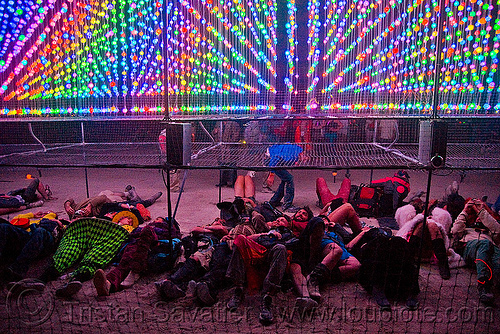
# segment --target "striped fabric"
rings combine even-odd
[[[122,227],[112,222],[96,218],[82,218],[71,223],[68,227],[53,258],[55,267],[61,274],[74,265],[81,259],[80,264],[74,273],[74,275],[85,272],[93,275],[97,269],[102,268],[109,263],[120,248],[123,242],[127,240],[129,233]]]

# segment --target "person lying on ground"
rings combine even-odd
[[[125,188],[125,192],[116,192],[108,190],[104,190],[97,196],[86,199],[80,203],[76,203],[73,199],[69,199],[64,202],[64,208],[70,219],[85,217],[99,217],[104,206],[109,203],[121,203],[133,205],[142,204],[146,208],[153,204],[162,194],[160,191],[147,200],[143,200],[136,192],[135,187],[129,185]]]
[[[453,248],[458,254],[462,255],[467,265],[476,269],[478,286],[479,298],[480,302],[489,305],[494,303],[494,296],[492,292],[492,288],[494,284],[499,284],[500,274],[500,225],[499,221],[500,217],[494,212],[482,201],[478,199],[470,199],[467,202],[463,211],[459,214],[452,227],[451,232],[453,236]]]
[[[335,222],[331,222],[327,216],[313,217],[309,222],[307,229],[324,231],[320,245],[320,260],[315,260],[314,262],[304,263],[303,259],[296,262],[293,256],[290,269],[295,287],[299,294],[299,297],[296,301],[296,305],[299,309],[306,310],[318,305],[316,304],[321,300],[320,285],[329,282],[335,283],[352,278],[357,274],[360,264],[356,258],[351,254],[347,250],[341,235],[336,233],[337,227]],[[307,270],[316,262],[312,270]]]
[[[417,297],[419,293],[418,279],[419,275],[415,262],[414,254],[411,250],[408,242],[401,237],[393,236],[391,230],[383,228],[364,228],[362,232],[353,238],[346,246],[347,250],[357,258],[361,264],[359,271],[359,282],[364,289],[373,296],[375,300],[382,310],[390,310],[391,306],[387,298],[406,300],[406,306],[411,310],[415,310],[418,306],[418,302]]]
[[[144,227],[138,227],[131,232],[131,237],[127,244],[123,249],[118,265],[106,274],[103,269],[97,269],[93,281],[96,291],[99,296],[108,296],[112,293],[131,287],[141,276],[148,272],[153,272],[157,273],[172,269],[175,262],[180,252],[180,230],[178,224],[174,219],[174,224],[168,224],[168,219],[157,217],[154,221]],[[172,240],[172,246],[170,247],[170,240]]]
[[[248,176],[238,176],[235,186],[235,198],[234,203],[219,203],[222,216],[226,210],[235,217],[230,217],[229,221],[238,221],[239,224],[226,233],[227,226],[220,224],[221,220],[216,220],[215,224],[195,228],[192,233],[195,241],[204,241],[209,237],[212,244],[207,249],[199,248],[193,253],[189,251],[188,258],[184,264],[167,279],[154,283],[163,299],[168,300],[186,296],[196,298],[204,305],[211,305],[216,302],[217,291],[226,286],[225,273],[228,266],[234,240],[237,235],[250,235],[267,230],[264,217],[256,211],[251,210],[255,205],[255,190],[252,177]],[[216,238],[210,237],[215,232]],[[245,203],[244,199],[249,199]]]
[[[129,216],[124,215],[116,223],[111,221],[97,218],[81,218],[74,221],[67,227],[63,237],[53,257],[50,265],[39,278],[44,283],[54,280],[64,274],[69,268],[75,268],[75,270],[66,276],[68,280],[63,286],[57,289],[55,293],[56,297],[62,297],[69,298],[78,292],[82,286],[82,282],[89,280],[94,276],[96,270],[104,268],[114,257],[122,246],[124,242],[128,240],[129,234],[128,230],[121,226],[132,225],[136,221]]]
[[[53,253],[62,237],[65,227],[70,222],[58,220],[56,213],[49,211],[46,212],[40,211],[39,212],[23,214],[14,217],[11,222],[4,221],[0,223],[0,263],[11,263],[5,268],[1,278],[6,281],[18,281],[24,278],[30,267],[34,262],[47,255]]]
[[[396,209],[395,218],[399,226],[398,236],[405,238],[409,243],[410,249],[416,258],[418,257],[421,243],[423,245],[424,259],[433,255],[429,251],[433,252],[438,262],[439,273],[442,279],[448,280],[451,277],[447,254],[447,250],[450,245],[448,235],[450,231],[452,220],[450,213],[444,209],[434,206],[438,203],[434,203],[428,210],[429,214],[424,228],[423,202],[419,199],[415,199],[411,203]]]
[[[35,207],[42,206],[44,202],[53,199],[51,190],[49,186],[43,184],[39,179],[35,178],[30,180],[30,184],[25,188],[10,191],[6,194],[0,194],[0,215],[6,214],[8,213],[21,211]],[[38,198],[37,192],[41,195]]]

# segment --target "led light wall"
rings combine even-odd
[[[433,114],[435,103],[439,115],[497,115],[500,108],[500,78],[497,72],[500,38],[499,1],[397,0],[188,0],[180,1],[122,0],[118,1],[36,0],[0,0],[0,115],[134,115],[163,115],[167,110],[170,115],[257,114],[344,114],[385,113],[421,115]]]

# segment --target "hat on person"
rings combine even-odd
[[[130,211],[126,210],[124,210],[119,212],[113,217],[112,221],[115,223],[119,223],[120,220],[125,217],[128,217],[132,219],[132,227],[136,228],[139,224],[139,221],[136,215]]]

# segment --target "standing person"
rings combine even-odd
[[[280,202],[283,198],[283,210],[289,212],[295,212],[299,209],[293,205],[294,193],[294,179],[292,174],[285,169],[272,169],[272,172],[282,180],[269,202],[275,207],[280,205]],[[269,147],[267,153],[270,158],[269,161],[269,166],[273,167],[282,166],[290,166],[298,162],[303,150],[300,146],[292,144],[279,144]]]

